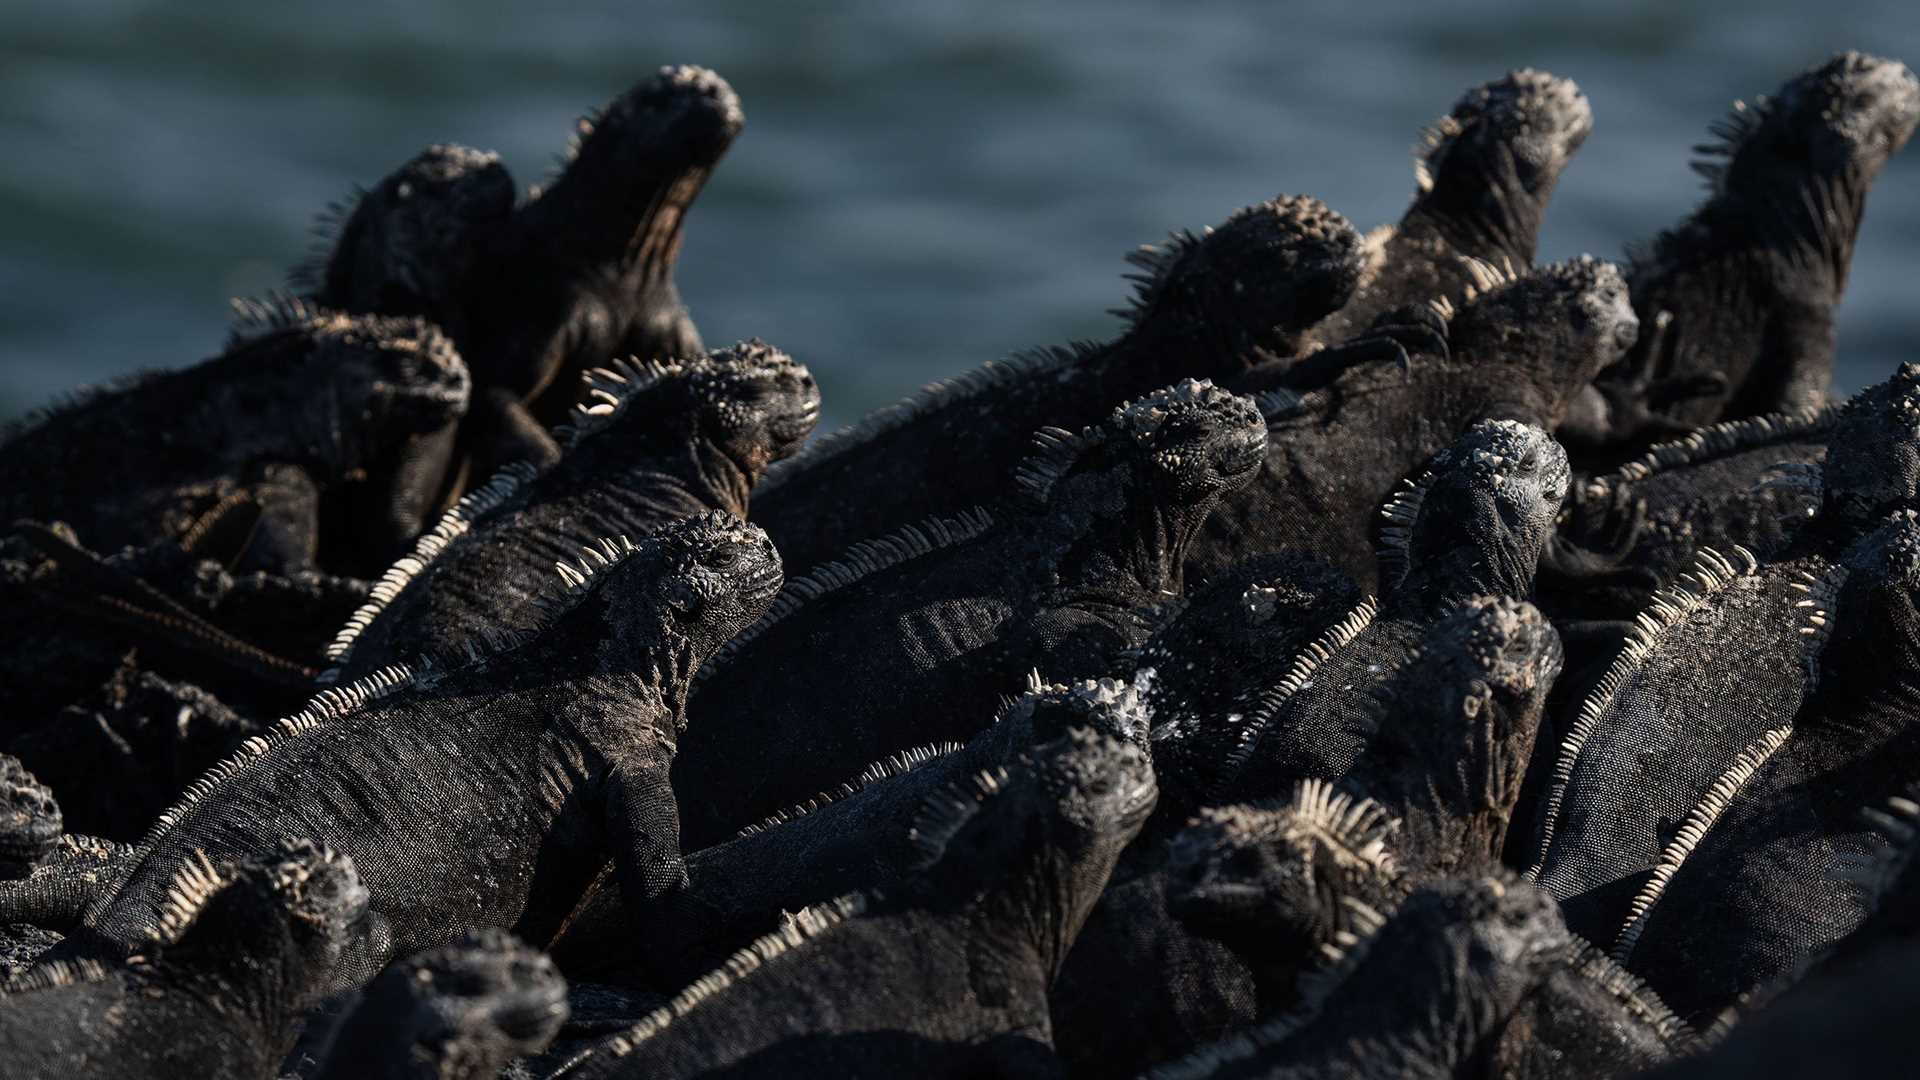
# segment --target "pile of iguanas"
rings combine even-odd
[[[1407,214],[1365,236],[1319,199],[1284,195],[1142,250],[1119,335],[995,360],[819,438],[821,390],[803,364],[761,340],[707,350],[672,282],[687,212],[744,121],[738,99],[712,71],[668,67],[585,119],[556,179],[524,195],[492,153],[433,145],[344,207],[288,294],[248,303],[220,356],[77,395],[0,436],[0,1076],[182,1078],[828,1076],[1527,1077],[1834,1074],[1911,1068],[1920,785],[1920,363],[1846,400],[1830,399],[1834,321],[1870,186],[1920,122],[1920,81],[1900,62],[1844,53],[1716,124],[1702,205],[1626,259],[1532,264],[1549,197],[1595,121],[1572,81],[1523,69],[1469,91],[1421,140]]]

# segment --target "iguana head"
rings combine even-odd
[[[516,202],[516,185],[496,154],[456,145],[434,145],[427,148],[361,195],[338,228],[331,245],[315,263],[295,271],[292,283],[322,305],[346,311],[394,315],[422,315],[444,323],[457,316],[457,291],[464,285],[484,238],[508,219]]]
[[[0,881],[26,877],[38,863],[56,847],[64,831],[62,813],[51,791],[42,784],[13,756],[0,754]]]
[[[1335,944],[1342,933],[1359,934],[1371,930],[1380,913],[1391,910],[1402,890],[1401,876],[1386,843],[1397,824],[1373,802],[1339,793],[1323,781],[1304,781],[1288,802],[1205,808],[1172,842],[1167,873],[1168,910],[1198,933],[1221,940],[1256,965],[1302,967],[1316,960],[1320,946]]]
[[[1535,606],[1510,597],[1475,597],[1432,626],[1404,668],[1381,688],[1383,719],[1366,759],[1366,790],[1404,820],[1401,845],[1405,862],[1426,868],[1473,868],[1497,860],[1532,752],[1548,693],[1565,663],[1559,633]]]
[[[1864,528],[1894,509],[1920,507],[1920,363],[1902,365],[1889,379],[1860,392],[1845,405],[1830,437],[1822,476],[1822,519],[1849,528]]]
[[[738,477],[739,499],[737,513],[745,516],[745,496],[770,464],[793,454],[811,433],[820,415],[820,391],[808,369],[780,350],[755,339],[690,359],[663,362],[623,361],[586,373],[586,397],[575,407],[572,446],[580,446],[589,437],[619,444],[615,451],[629,456],[647,445],[682,446],[696,442],[721,456]]]
[[[418,318],[352,316],[292,304],[264,312],[250,311],[255,324],[236,327],[232,344],[220,360],[219,377],[203,393],[199,408],[217,412],[236,444],[254,448],[259,459],[276,460],[273,452],[259,453],[259,447],[285,447],[278,459],[306,465],[322,478],[337,478],[369,465],[413,435],[439,429],[465,413],[470,386],[467,368],[449,340],[433,324]]]
[[[1442,1043],[1468,1053],[1481,1037],[1499,1027],[1527,995],[1564,963],[1572,940],[1552,896],[1503,872],[1470,878],[1439,880],[1413,891],[1374,936],[1360,944],[1351,973],[1329,994],[1321,1015],[1335,1017],[1373,995],[1384,1005],[1417,1005],[1420,1013],[1380,1023],[1382,1031],[1405,1031],[1410,1021],[1447,1034]]]
[[[1538,428],[1512,420],[1483,420],[1475,424],[1430,461],[1424,474],[1395,495],[1382,512],[1381,584],[1390,601],[1437,605],[1465,595],[1486,594],[1529,597],[1538,563],[1554,533],[1555,521],[1572,481],[1567,454],[1553,438]]]
[[[351,857],[307,840],[282,840],[265,856],[241,863],[216,866],[197,853],[179,872],[168,892],[168,905],[159,918],[154,945],[163,956],[213,964],[219,968],[271,970],[298,1002],[308,1002],[354,982],[341,977],[341,961],[380,920],[370,912],[370,898],[357,873]]]
[[[1604,369],[1622,360],[1637,340],[1641,328],[1632,307],[1626,280],[1617,266],[1585,255],[1535,269],[1516,279],[1495,283],[1461,307],[1449,326],[1453,350],[1498,375],[1481,415],[1515,418],[1552,430],[1565,416],[1576,395]]]
[[[1042,511],[1060,532],[1073,536],[1060,560],[1067,573],[1099,578],[1116,569],[1149,595],[1178,595],[1187,545],[1222,496],[1251,482],[1263,462],[1267,446],[1266,422],[1253,399],[1228,392],[1208,381],[1187,380],[1119,406],[1102,422],[1076,436],[1056,428],[1043,428],[1035,437],[1035,450],[1015,476],[1029,502]]]
[[[1526,68],[1469,90],[1447,115],[1432,125],[1417,152],[1416,174],[1419,190],[1411,218],[1428,221],[1450,237],[1455,248],[1491,257],[1496,252],[1519,267],[1531,264],[1545,210],[1560,174],[1592,130],[1592,106],[1574,81]]]
[[[1145,750],[1148,745],[1149,713],[1142,694],[1152,681],[1150,673],[1127,681],[1114,678],[1086,679],[1069,684],[1042,684],[1033,679],[1027,692],[1012,702],[1002,713],[995,726],[1005,726],[1015,747],[1054,741],[1075,728],[1086,728],[1109,738],[1123,740]]]
[[[1158,797],[1149,757],[1138,745],[1078,726],[1061,737],[1035,747],[1009,766],[994,769],[929,797],[915,818],[911,840],[920,852],[925,875],[922,887],[949,904],[988,893],[995,911],[1031,929],[1032,938],[1055,973],[1104,887],[1123,849],[1138,835]]]
[[[339,1042],[370,1057],[377,1053],[441,1065],[432,1075],[493,1076],[511,1059],[539,1054],[551,1043],[569,1017],[566,983],[549,957],[522,944],[504,930],[488,928],[468,931],[451,943],[394,965],[371,985]]]
[[[1289,355],[1297,350],[1296,336],[1347,303],[1365,267],[1363,238],[1344,217],[1311,196],[1284,196],[1243,208],[1199,236],[1181,235],[1165,246],[1144,248],[1131,259],[1146,272],[1129,317],[1136,327],[1169,324],[1179,332],[1216,338],[1223,355],[1236,355],[1262,349]],[[1228,369],[1250,366],[1255,359],[1250,355]]]
[[[615,257],[625,266],[664,277],[677,257],[683,217],[712,169],[744,126],[744,117],[738,97],[724,79],[707,68],[669,65],[611,102],[592,117],[581,120],[574,147],[561,175],[527,207],[525,224],[531,237],[542,232],[563,245],[560,257],[591,261]],[[684,342],[661,355],[682,357],[700,351],[696,342]]]
[[[1810,235],[1781,237],[1790,242],[1813,241],[1816,248],[1838,242],[1849,252],[1869,187],[1887,161],[1905,144],[1920,120],[1920,81],[1903,63],[1847,51],[1787,81],[1772,98],[1763,97],[1754,104],[1736,103],[1730,115],[1712,129],[1720,142],[1700,149],[1725,161],[1697,164],[1721,197],[1753,203],[1763,219],[1771,208],[1776,226],[1813,231]],[[1846,263],[1843,257],[1835,267],[1844,283]]]
[[[695,669],[717,648],[764,613],[783,583],[781,559],[764,531],[722,510],[680,520],[636,541],[625,537],[584,548],[577,563],[560,562],[556,567],[567,590],[591,608],[593,647],[614,657],[673,654],[672,665],[691,664]]]

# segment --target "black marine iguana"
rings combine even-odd
[[[563,457],[539,472],[527,462],[510,465],[461,500],[374,584],[370,600],[351,616],[326,650],[335,667],[322,674],[322,682],[347,682],[385,665],[443,651],[481,625],[499,631],[531,632],[540,624],[537,602],[550,588],[552,565],[602,536],[647,534],[672,521],[717,509],[745,518],[750,490],[768,465],[792,453],[811,431],[820,409],[819,392],[807,368],[757,339],[690,360],[662,363],[621,362],[590,375],[590,392],[563,433]]]
[[[847,428],[818,439],[798,456],[773,468],[755,495],[753,519],[767,528],[795,574],[836,557],[851,545],[932,516],[953,514],[1002,495],[1006,479],[1027,452],[1030,434],[1046,425],[1068,430],[1095,423],[1120,403],[1185,378],[1226,378],[1272,354],[1289,358],[1301,350],[1301,333],[1346,302],[1361,269],[1361,238],[1349,223],[1317,199],[1293,195],[1246,207],[1202,234],[1178,233],[1165,245],[1144,247],[1130,258],[1142,271],[1124,334],[1101,346],[1083,343],[1017,354],[936,384]]]
[[[1322,780],[1301,781],[1287,801],[1204,808],[1171,842],[1165,880],[1168,912],[1194,932],[1226,944],[1247,964],[1259,995],[1258,1013],[1271,1016],[1297,1003],[1296,982],[1304,974],[1376,927],[1402,900],[1410,887],[1387,842],[1398,824],[1370,799],[1353,799]]]
[[[1168,836],[1198,805],[1285,798],[1301,780],[1320,779],[1375,798],[1407,824],[1402,860],[1418,873],[1491,866],[1504,837],[1547,692],[1561,661],[1557,637],[1541,615],[1522,601],[1569,479],[1563,454],[1546,435],[1510,421],[1487,421],[1461,438],[1392,506],[1384,574],[1395,587],[1383,609],[1367,598],[1350,609],[1312,606],[1343,593],[1327,586],[1325,570],[1274,583],[1272,603],[1299,586],[1272,631],[1240,637],[1225,631],[1244,617],[1215,603],[1188,607],[1142,653],[1155,675],[1151,697],[1175,707],[1205,698],[1189,688],[1203,683],[1219,704],[1203,715],[1155,714],[1154,753],[1192,801],[1157,819],[1126,857],[1067,964],[1055,1002],[1061,1049],[1079,1072],[1102,1075],[1142,1067],[1235,1020],[1245,1020],[1252,987],[1242,966],[1218,957],[1224,950],[1171,918],[1166,909]],[[1293,649],[1281,655],[1272,646],[1292,640]],[[1182,656],[1176,642],[1201,647]],[[1208,621],[1229,626],[1205,633]]]
[[[1303,1004],[1287,1014],[1229,1037],[1148,1074],[1154,1080],[1403,1076],[1477,1078],[1607,1077],[1620,1075],[1688,1053],[1695,1047],[1692,1032],[1636,980],[1567,932],[1551,899],[1500,872],[1475,879],[1447,879],[1419,887],[1381,924],[1373,913],[1357,920],[1377,928],[1337,954],[1333,967],[1307,978]]]
[[[348,215],[326,259],[295,279],[323,302],[431,317],[463,348],[474,375],[474,405],[455,452],[472,454],[471,475],[484,478],[509,461],[549,464],[559,452],[546,428],[566,420],[583,373],[621,355],[653,360],[696,357],[704,348],[671,280],[687,211],[744,122],[738,99],[723,78],[701,67],[666,67],[582,121],[561,173],[515,209],[512,181],[493,155],[458,147],[432,146],[364,196]],[[431,493],[440,490],[451,446],[422,444],[407,467],[407,483],[388,491],[396,541],[430,521]]]
[[[88,960],[53,964],[0,987],[0,1072],[19,1080],[65,1080],[82,1074],[170,1080],[187,1075],[218,1080],[253,1080],[274,1074],[306,1008],[338,985],[340,961],[357,939],[378,931],[352,859],[306,841],[280,841],[244,863],[216,865],[200,855],[181,864],[156,915],[151,937],[124,966]]]
[[[447,945],[393,965],[366,988],[359,1003],[332,1034],[329,1053],[315,1080],[495,1080],[510,1060],[544,1052],[567,1019],[566,983],[549,959],[496,928],[469,931]]]
[[[1773,97],[1736,105],[1712,130],[1717,142],[1698,148],[1710,158],[1694,165],[1709,183],[1709,198],[1681,223],[1657,236],[1648,251],[1634,253],[1629,276],[1634,306],[1646,331],[1627,361],[1602,375],[1569,420],[1567,439],[1582,463],[1638,453],[1648,443],[1700,425],[1776,412],[1806,412],[1825,405],[1834,355],[1834,310],[1841,300],[1869,189],[1882,168],[1920,123],[1920,81],[1901,63],[1848,51],[1791,79]]]
[[[1850,617],[1843,602],[1849,548],[1880,525],[1889,511],[1913,505],[1920,488],[1920,444],[1913,417],[1920,414],[1920,365],[1906,365],[1891,379],[1860,394],[1839,412],[1830,436],[1821,509],[1777,561],[1761,566],[1743,549],[1734,549],[1738,564],[1707,550],[1678,586],[1657,593],[1613,663],[1582,701],[1555,759],[1542,818],[1541,837],[1528,875],[1561,899],[1574,930],[1605,946],[1628,941],[1622,934],[1652,903],[1685,856],[1756,771],[1791,739],[1796,720],[1820,683],[1826,644],[1837,621]],[[1838,724],[1851,723],[1850,707],[1836,710]]]
[[[253,568],[282,570],[309,565],[314,555],[316,493],[371,462],[400,440],[458,416],[467,405],[468,373],[446,338],[422,320],[354,317],[293,306],[265,314],[263,324],[241,330],[221,355],[184,370],[135,376],[30,417],[0,438],[0,522],[64,520],[92,550],[108,553],[166,538],[188,542],[243,502],[262,508],[242,553]]]
[[[1222,495],[1251,478],[1265,449],[1264,428],[1254,402],[1192,379],[1126,404],[1078,435],[1048,427],[1035,436],[1035,451],[1012,481],[1016,496],[945,521],[935,520],[862,545],[786,586],[765,618],[725,647],[703,674],[690,710],[696,719],[673,772],[689,851],[706,846],[887,756],[920,744],[968,738],[993,716],[1001,696],[1019,692],[1034,669],[1048,680],[1104,675],[1118,652],[1139,643],[1150,630],[1156,606],[1178,598],[1185,545]]]
[[[1543,565],[1538,600],[1556,621],[1629,619],[1644,607],[1655,589],[1691,566],[1702,549],[1727,550],[1738,544],[1765,562],[1781,553],[1818,506],[1817,484],[1805,483],[1808,471],[1817,477],[1836,410],[1829,408],[1802,414],[1771,414],[1723,422],[1649,449],[1644,455],[1607,473],[1581,478],[1560,527],[1561,536],[1579,547],[1604,549],[1613,546],[1627,516],[1626,542],[1618,560],[1643,572],[1639,581],[1616,578],[1603,582],[1560,577]]]
[[[343,688],[331,689],[199,779],[137,845],[107,854],[110,870],[87,882],[45,867],[24,882],[0,885],[0,918],[37,921],[73,911],[76,894],[86,903],[81,923],[62,945],[65,955],[124,955],[149,931],[171,875],[198,851],[223,859],[244,856],[286,834],[320,834],[354,856],[403,954],[445,942],[450,927],[495,924],[546,941],[610,852],[633,910],[669,903],[686,882],[667,768],[684,726],[688,679],[713,649],[764,611],[782,581],[778,558],[762,531],[718,512],[672,525],[641,541],[604,540],[567,568],[551,629],[529,642],[479,631],[488,647],[466,663],[461,653],[414,668],[390,667]]]
[[[1515,419],[1552,431],[1573,395],[1603,367],[1623,355],[1637,331],[1623,280],[1614,266],[1584,257],[1538,269],[1525,277],[1492,287],[1461,308],[1449,324],[1451,356],[1416,355],[1409,367],[1391,362],[1360,363],[1325,386],[1296,399],[1274,394],[1262,399],[1269,425],[1269,453],[1256,481],[1223,501],[1192,547],[1188,571],[1203,578],[1255,555],[1281,550],[1319,554],[1366,588],[1376,581],[1372,555],[1376,510],[1403,478],[1482,418]],[[1267,390],[1275,378],[1256,368],[1234,384],[1247,393]]]
[[[555,1077],[611,1077],[836,1075],[1003,1076],[1055,1075],[1046,991],[1121,851],[1151,812],[1156,793],[1148,757],[1138,746],[1078,727],[1011,766],[985,772],[963,787],[936,794],[921,808],[912,832],[926,869],[891,890],[856,893],[801,912],[779,931],[763,937],[630,1029],[575,1057]]]
[[[1543,216],[1560,174],[1592,131],[1592,108],[1574,81],[1531,69],[1519,69],[1467,91],[1447,115],[1428,127],[1415,151],[1416,197],[1397,225],[1380,228],[1367,236],[1367,267],[1350,301],[1313,330],[1316,341],[1337,343],[1360,334],[1396,309],[1442,299],[1458,304],[1467,299],[1475,280],[1471,259],[1516,271],[1532,266]]]
[[[1105,678],[1055,686],[1036,682],[1003,709],[991,725],[964,744],[945,743],[916,748],[871,764],[856,777],[742,830],[737,837],[688,855],[689,895],[705,951],[722,942],[718,956],[706,957],[701,972],[741,945],[779,925],[783,913],[860,890],[892,888],[910,876],[920,857],[908,834],[915,814],[928,797],[990,769],[1011,765],[1021,754],[1078,726],[1146,747],[1148,723],[1142,700],[1142,680],[1131,683]],[[646,963],[668,951],[689,955],[684,942],[656,942],[651,926],[627,911],[616,890],[601,888],[571,918],[550,951],[571,973],[620,969],[620,982],[658,984],[673,977]]]

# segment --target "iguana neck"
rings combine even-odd
[[[252,942],[237,937],[207,943],[203,949],[183,942],[170,948],[155,962],[153,971],[143,980],[169,993],[199,1001],[208,1014],[225,1018],[229,1025],[235,1016],[248,1018],[247,1028],[264,1038],[257,1044],[272,1048],[265,1052],[276,1059],[292,1043],[294,1027],[311,1002],[310,974],[292,954],[293,944],[281,932],[274,940]]]
[[[520,213],[516,231],[529,242],[537,243],[554,262],[584,272],[611,273],[635,285],[663,281],[670,275],[680,249],[684,217],[712,171],[708,165],[689,165],[660,154],[642,175],[634,176],[610,163],[602,140],[619,134],[596,132],[558,180]]]
[[[1445,184],[1418,198],[1409,208],[1388,244],[1389,261],[1405,247],[1415,247],[1431,258],[1440,254],[1476,257],[1498,266],[1509,263],[1521,272],[1533,262],[1542,215],[1534,208],[1534,196],[1490,182],[1473,204],[1453,206]]]
[[[1788,182],[1729,184],[1672,232],[1662,235],[1657,246],[1657,266],[1684,266],[1690,263],[1766,261],[1809,269],[1813,275],[1795,281],[1798,290],[1818,285],[1819,293],[1795,297],[1837,304],[1844,290],[1869,186],[1862,177],[1851,173],[1840,178],[1798,177]],[[1771,298],[1757,297],[1749,301],[1757,305]]]
[[[1051,541],[1059,594],[1084,599],[1102,599],[1129,608],[1178,596],[1184,591],[1183,566],[1189,544],[1215,499],[1208,499],[1202,507],[1172,506],[1152,498],[1136,496],[1117,506],[1091,512],[1050,510],[1042,528]]]

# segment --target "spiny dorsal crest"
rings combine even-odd
[[[1320,667],[1357,638],[1375,619],[1378,609],[1375,599],[1367,596],[1351,611],[1304,648],[1275,683],[1261,691],[1244,718],[1212,788],[1213,797],[1219,798],[1232,788],[1252,760],[1261,742],[1291,698],[1309,684]],[[1163,726],[1163,731],[1172,732],[1171,726]]]
[[[1524,273],[1505,255],[1500,256],[1498,262],[1469,255],[1457,255],[1456,260],[1467,277],[1467,283],[1463,295],[1464,301],[1469,303],[1482,296],[1522,280]]]
[[[1913,785],[1902,794],[1888,798],[1882,806],[1861,808],[1860,818],[1885,846],[1884,851],[1872,856],[1840,856],[1835,867],[1835,876],[1861,886],[1870,908],[1877,909],[1887,897],[1892,895],[1915,864],[1915,854],[1920,851],[1920,785]]]
[[[1758,740],[1743,749],[1726,771],[1711,784],[1700,801],[1682,822],[1674,837],[1658,856],[1650,877],[1630,903],[1626,920],[1610,953],[1612,959],[1623,965],[1629,962],[1651,914],[1672,879],[1732,803],[1740,790],[1791,737],[1794,727],[1790,724],[1765,732]]]
[[[228,340],[228,349],[274,334],[294,329],[343,330],[352,320],[344,313],[323,308],[303,298],[270,291],[264,298],[234,297],[229,302],[233,317]]]
[[[780,928],[733,954],[724,964],[689,985],[667,1003],[624,1032],[591,1048],[573,1062],[579,1065],[601,1054],[617,1059],[626,1056],[668,1029],[673,1021],[684,1016],[731,985],[749,977],[777,959],[865,913],[870,902],[868,894],[850,894],[821,904],[813,905],[783,919]]]
[[[1399,872],[1386,843],[1401,824],[1374,801],[1340,792],[1328,780],[1310,779],[1298,783],[1285,804],[1261,803],[1206,807],[1198,811],[1193,823],[1214,832],[1228,845],[1240,847],[1278,843],[1291,848],[1308,847],[1328,853],[1338,865],[1376,877],[1391,878]]]
[[[1618,694],[1656,651],[1666,634],[1712,603],[1715,596],[1734,582],[1754,575],[1760,566],[1754,554],[1736,544],[1732,548],[1737,564],[1709,548],[1701,548],[1689,569],[1677,575],[1674,586],[1656,592],[1645,609],[1637,614],[1616,657],[1580,704],[1569,732],[1562,744],[1550,777],[1535,861],[1522,875],[1526,881],[1536,881],[1544,867],[1567,791],[1582,752],[1612,708]]]
[[[1655,1032],[1661,1040],[1677,1048],[1691,1048],[1697,1045],[1698,1038],[1691,1027],[1668,1007],[1645,981],[1629,972],[1593,945],[1576,938],[1566,947],[1566,967],[1578,978],[1597,986]]]
[[[982,811],[988,801],[998,796],[1012,780],[1012,772],[1002,765],[981,771],[964,782],[949,785],[926,799],[917,812],[908,839],[918,853],[918,868],[930,867],[940,862],[952,842]]]
[[[974,539],[990,531],[995,519],[986,509],[975,507],[950,518],[931,518],[881,537],[857,542],[836,559],[820,565],[800,577],[788,579],[761,617],[718,649],[698,671],[694,680],[697,685],[732,663],[734,659],[778,625],[807,608],[809,604],[887,570]]]
[[[211,899],[234,880],[231,874],[216,868],[201,849],[196,848],[176,872],[168,887],[150,934],[150,945],[166,945],[177,942],[199,916]]]
[[[1025,692],[1006,706],[997,719],[1000,723],[1030,719],[1042,708],[1066,710],[1078,722],[1122,740],[1146,747],[1151,723],[1151,711],[1145,699],[1154,678],[1153,668],[1136,671],[1132,678],[1125,680],[1114,678],[1083,679],[1071,684],[1048,684],[1036,669],[1029,674]]]
[[[739,830],[737,837],[752,836],[780,826],[850,797],[875,784],[905,774],[964,749],[966,744],[954,741],[943,741],[913,748],[890,756],[867,766],[860,774],[830,790],[819,793],[805,801],[783,809]]]

